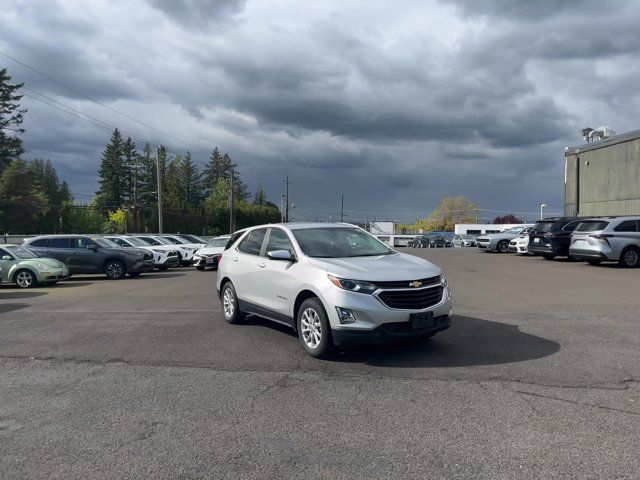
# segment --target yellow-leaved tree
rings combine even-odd
[[[423,231],[454,231],[455,224],[464,223],[475,223],[478,206],[469,199],[463,196],[457,196],[455,197],[445,197],[438,206],[430,214],[425,220],[421,220],[417,222],[417,227],[425,230]]]

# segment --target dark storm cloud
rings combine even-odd
[[[445,195],[466,194],[486,208],[537,210],[538,203],[561,204],[564,146],[579,144],[578,128],[610,122],[618,132],[638,128],[637,113],[640,104],[638,59],[640,15],[634,2],[523,1],[455,0],[435,2],[408,1],[400,10],[376,2],[266,3],[237,0],[148,0],[146,10],[135,1],[123,0],[80,7],[69,0],[39,9],[24,1],[1,12],[0,48],[75,88],[207,150],[216,145],[233,156],[251,189],[262,183],[277,204],[284,174],[289,174],[299,215],[338,211],[340,194],[345,194],[350,209],[360,212],[379,211],[430,210]],[[27,117],[26,147],[55,161],[62,177],[72,180],[72,190],[87,195],[96,189],[95,169],[110,133],[27,99],[31,109]],[[27,85],[158,143],[170,141],[174,150],[191,148],[96,106],[51,81],[8,62],[15,80],[27,80]],[[202,165],[208,153],[192,151]]]
[[[246,0],[150,0],[151,5],[165,13],[168,19],[187,26],[196,26],[201,27],[206,26],[213,22],[217,21],[241,11],[246,3]]]

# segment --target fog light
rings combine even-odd
[[[354,323],[356,320],[351,310],[344,308],[340,307],[336,307],[339,319],[341,324],[345,324]]]

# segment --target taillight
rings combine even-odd
[[[614,237],[614,235],[606,234],[591,234],[593,235],[589,235],[589,237],[604,242],[608,245],[610,246],[610,244],[608,238]]]

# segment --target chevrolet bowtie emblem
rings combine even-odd
[[[414,281],[409,284],[410,288],[411,287],[417,288],[423,285],[421,281]]]

